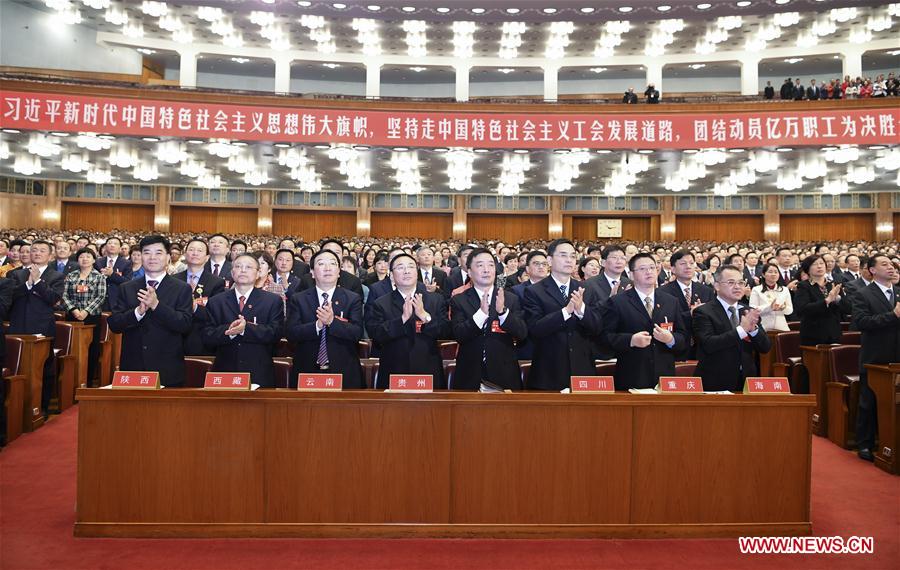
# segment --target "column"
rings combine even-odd
[[[40,216],[44,222],[44,227],[52,229],[60,229],[61,225],[61,200],[59,196],[59,183],[54,180],[48,180],[45,184],[45,206]]]
[[[471,66],[465,65],[455,66],[455,99],[459,102],[465,102],[469,100],[469,77]]]
[[[660,237],[661,241],[674,241],[676,234],[676,218],[674,208],[675,196],[662,196],[662,208],[660,218]]]
[[[563,237],[563,215],[562,210],[563,200],[563,196],[551,196],[549,200],[548,231],[548,235],[549,239],[554,239]]]
[[[284,94],[289,94],[291,91],[290,87],[291,77],[291,64],[292,60],[288,57],[280,57],[274,59],[275,65],[275,93]]]
[[[559,66],[546,66],[543,68],[544,74],[544,101],[556,101],[558,98],[558,76]]]
[[[891,208],[891,194],[887,192],[877,193],[876,199],[877,201],[877,207],[875,215],[875,239],[879,241],[886,240],[894,240],[893,214]]]
[[[764,239],[777,241],[780,237],[780,217],[778,205],[778,195],[765,195],[764,227]]]
[[[170,228],[170,187],[166,186],[156,186],[156,199],[154,207],[154,230],[160,232],[168,232]]]
[[[452,229],[453,235],[453,239],[460,240],[465,240],[467,231],[466,204],[466,197],[461,195],[453,195],[453,224]]]
[[[648,85],[653,84],[660,93],[661,97],[663,93],[662,78],[663,65],[660,63],[646,63],[646,84]],[[635,91],[639,93],[643,91],[636,89]]]
[[[178,51],[180,58],[180,68],[179,81],[180,87],[187,88],[196,88],[197,84],[197,52],[194,50],[188,50],[184,49]]]
[[[258,234],[269,235],[273,233],[273,219],[272,196],[272,190],[259,190],[260,198],[260,202],[258,208]]]
[[[849,75],[853,79],[862,76],[862,59],[863,49],[859,48],[855,48],[851,46],[847,46],[840,54],[842,61],[842,75],[845,76]]]
[[[741,95],[759,95],[760,90],[758,69],[759,63],[758,59],[741,60]]]
[[[357,217],[356,226],[357,236],[368,237],[371,235],[371,194],[363,192],[358,194]]]
[[[366,63],[366,98],[378,98],[380,95],[380,69],[383,64],[379,61]]]

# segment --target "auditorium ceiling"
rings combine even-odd
[[[634,195],[680,193],[754,194],[788,192],[869,192],[896,191],[900,183],[900,145],[889,146],[704,150],[573,151],[567,148],[548,151],[526,149],[457,151],[426,149],[315,146],[257,143],[211,143],[207,140],[194,140],[85,136],[16,132],[0,132],[0,175],[94,182],[211,187],[418,193],[587,194]]]

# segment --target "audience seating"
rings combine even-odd
[[[27,380],[22,369],[24,345],[23,339],[7,336],[5,350],[5,366],[2,371],[3,397],[5,428],[5,435],[4,446],[22,435],[24,400]]]
[[[206,373],[210,371],[212,367],[214,359],[213,357],[193,356],[185,357],[185,380],[184,387],[189,388],[201,388],[204,386]]]
[[[292,367],[293,365],[291,357],[277,357],[273,359],[274,363],[275,383],[275,388],[290,388],[290,379]]]
[[[772,366],[772,376],[787,377],[791,387],[791,392],[797,394],[808,392],[808,386],[803,386],[806,372],[805,366],[803,366],[800,346],[800,333],[795,331],[781,333],[775,337],[775,361]]]
[[[378,371],[379,363],[379,358],[366,358],[361,360],[362,370],[366,388],[370,389],[374,387],[375,379]]]
[[[616,361],[595,361],[595,365],[596,375],[601,376],[614,376],[616,369]]]
[[[118,367],[119,351],[121,344],[121,335],[117,333],[113,333],[108,326],[108,319],[110,313],[103,312],[101,315],[99,323],[100,331],[99,336],[100,340],[99,363],[98,370],[99,378],[89,380],[89,385],[94,386],[105,386],[111,384],[113,374]]]
[[[826,404],[827,392],[826,386],[831,380],[830,350],[837,345],[827,344],[820,344],[815,346],[801,346],[802,358],[808,373],[809,387],[809,393],[816,396],[816,407],[811,418],[813,433],[824,438],[827,434],[827,408]]]
[[[675,366],[675,376],[686,377],[690,377],[695,375],[696,368],[698,361],[684,361],[682,362],[677,362]]]
[[[293,357],[295,346],[286,339],[282,338],[277,342],[275,349],[275,357],[279,357],[284,358],[289,357]]]
[[[799,331],[800,327],[800,321],[788,321],[788,327],[790,331]]]
[[[827,434],[829,439],[836,444],[848,449],[853,448],[855,441],[855,427],[859,394],[859,345],[848,345],[844,346],[835,346],[829,351],[831,372],[831,381],[826,384],[827,394]]]
[[[456,362],[455,360],[445,360],[443,366],[445,379],[447,383],[448,388],[452,388],[452,385],[455,374]]]
[[[53,351],[55,359],[56,381],[53,390],[53,400],[50,405],[51,409],[61,412],[74,405],[74,394],[77,387],[77,361],[74,352],[74,330],[75,324],[58,320],[55,324],[55,336],[53,342]]]
[[[842,333],[839,344],[843,345],[847,345],[860,344],[861,338],[861,331],[846,331]]]
[[[442,359],[445,360],[455,360],[457,356],[458,348],[458,343],[455,341],[439,341],[439,347]]]
[[[519,365],[521,376],[522,382],[522,386],[525,387],[528,385],[528,378],[531,368],[531,360],[520,360]]]
[[[358,355],[360,359],[369,358],[371,353],[372,341],[369,339],[363,339],[358,342]]]

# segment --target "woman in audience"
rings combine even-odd
[[[387,277],[389,267],[387,253],[379,251],[376,255],[374,263],[374,267],[373,271],[367,274],[363,281],[363,284],[370,287],[375,283],[382,280]]]
[[[821,256],[812,255],[805,258],[801,264],[801,273],[808,275],[808,279],[799,281],[795,290],[793,301],[795,311],[800,319],[800,335],[801,345],[810,345],[838,343],[841,336],[841,285],[827,282],[825,277],[826,265]]]
[[[759,310],[761,317],[761,324],[766,331],[789,331],[785,316],[794,313],[790,291],[779,284],[780,271],[775,264],[769,264],[764,267],[763,282],[759,285],[753,288],[750,297],[750,306]]]
[[[368,248],[364,251],[360,265],[360,269],[358,277],[362,280],[369,272],[374,271],[374,264],[377,251],[372,248]]]
[[[6,277],[8,273],[22,266],[20,255],[21,247],[26,243],[17,239],[11,242],[7,256],[7,263],[0,268],[0,278]]]
[[[182,248],[181,244],[173,243],[170,250],[170,259],[166,269],[168,275],[174,275],[186,270],[187,268],[186,264],[182,261]]]
[[[504,258],[504,272],[496,277],[496,286],[501,288],[506,286],[507,279],[513,279],[518,270],[518,256],[514,253],[508,253]]]
[[[578,271],[579,278],[583,281],[599,275],[601,269],[599,261],[593,257],[584,257],[579,264]]]
[[[704,262],[705,269],[699,274],[699,281],[704,284],[712,286],[712,284],[715,280],[715,274],[721,263],[719,256],[714,254],[707,257]]]
[[[76,258],[79,270],[66,274],[63,298],[63,303],[66,313],[66,320],[94,325],[92,341],[89,348],[88,369],[88,378],[89,382],[95,377],[99,354],[100,328],[99,324],[102,306],[107,296],[107,280],[94,266],[96,259],[96,255],[91,249],[83,248],[76,253]]]
[[[280,285],[276,283],[272,275],[272,271],[274,267],[274,261],[270,255],[262,249],[249,254],[259,262],[259,269],[255,287],[273,293],[283,296],[286,290]]]
[[[130,256],[130,260],[132,265],[132,279],[143,279],[145,275],[142,262],[141,253],[139,249],[131,250]]]

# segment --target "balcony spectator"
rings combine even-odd
[[[625,93],[622,102],[625,104],[638,104],[638,98],[634,91],[634,87],[629,87]]]
[[[766,85],[764,89],[764,97],[766,100],[770,100],[774,99],[774,88],[771,84],[771,81],[767,81]]]

